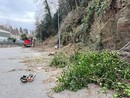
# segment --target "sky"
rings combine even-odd
[[[16,27],[20,28],[18,27],[26,28],[30,30],[34,30],[35,28],[35,19],[36,11],[38,11],[38,6],[34,1],[36,0],[0,0],[0,24],[6,25],[10,25],[14,27],[14,28]],[[51,7],[52,12],[55,12],[56,11],[56,7],[55,7],[58,1],[59,0],[48,0],[49,3]],[[51,3],[49,2],[53,2],[53,4]]]

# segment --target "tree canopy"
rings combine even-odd
[[[40,40],[42,41],[46,39],[50,36],[56,35],[58,32],[58,17],[59,19],[59,24],[60,24],[62,20],[66,17],[69,12],[75,9],[80,6],[87,6],[87,2],[91,0],[59,0],[58,5],[59,6],[57,10],[54,14],[55,15],[52,15],[50,7],[50,3],[48,3],[48,0],[37,0],[37,2],[40,1],[40,5],[39,3],[41,9],[42,9],[41,14],[43,14],[42,12],[44,12],[44,15],[42,17],[42,19],[38,19],[38,15],[37,14],[36,23],[36,30],[37,34],[36,37]],[[58,15],[59,13],[59,17]]]

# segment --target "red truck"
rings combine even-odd
[[[28,39],[24,40],[24,46],[32,46],[32,40]]]

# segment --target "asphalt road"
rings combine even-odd
[[[31,59],[34,57],[38,56],[47,57],[47,54],[49,53],[43,52],[38,52],[31,49],[29,48],[16,47],[12,48],[0,48],[0,98],[113,98],[113,91],[108,91],[108,93],[103,93],[101,88],[99,86],[92,84],[89,85],[88,88],[85,88],[76,92],[67,91],[67,90],[57,93],[52,92],[51,88],[53,88],[55,84],[54,79],[55,81],[55,76],[54,74],[58,71],[56,70],[47,72],[43,71],[29,71],[25,70],[29,67],[26,66],[28,65],[23,62],[22,61],[27,58]],[[20,78],[23,75],[27,75],[31,74],[31,73],[36,75],[36,77],[34,81],[30,83],[21,83]],[[41,64],[43,68],[45,68],[44,64],[45,63]],[[41,67],[37,67],[38,69]],[[38,65],[33,65],[36,66]]]
[[[46,85],[43,84],[42,81],[48,78],[48,75],[44,73],[40,72],[36,72],[26,71],[27,66],[23,63],[20,62],[27,57],[34,57],[32,56],[38,54],[38,52],[30,50],[29,48],[15,47],[13,48],[0,48],[0,98],[50,98],[47,95],[48,90],[46,89]],[[24,84],[22,82],[21,84],[20,77],[23,75],[29,75],[30,73],[35,74],[36,74],[35,80],[33,82]],[[39,54],[40,56],[40,53]]]

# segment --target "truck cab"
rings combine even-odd
[[[24,46],[32,46],[32,40],[30,39],[25,39],[24,42]]]

